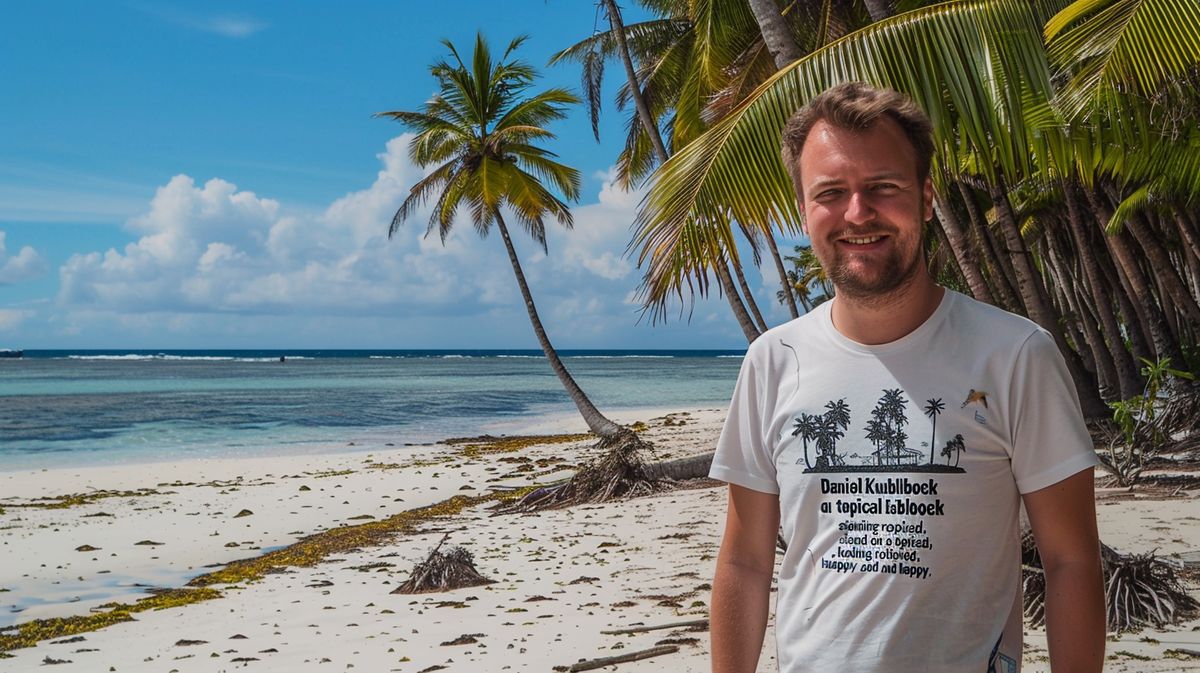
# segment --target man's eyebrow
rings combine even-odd
[[[818,178],[808,185],[808,189],[817,189],[833,185],[843,184],[846,181],[836,178],[829,177],[827,178]]]
[[[885,171],[880,173],[869,175],[865,181],[894,180],[903,180],[909,178],[905,174],[894,171]]]
[[[902,181],[912,179],[903,173],[895,171],[885,171],[870,175],[865,178],[865,182],[875,182],[885,180]],[[818,189],[826,187],[844,184],[846,180],[833,177],[819,177],[807,186],[807,189]]]

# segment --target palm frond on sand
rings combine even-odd
[[[446,535],[424,561],[416,565],[409,578],[390,593],[401,594],[428,593],[489,584],[495,582],[480,574],[475,567],[473,556],[469,551],[459,546],[450,547],[445,552],[439,551],[449,535]]]

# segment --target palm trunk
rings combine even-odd
[[[1080,275],[1067,258],[1067,253],[1053,232],[1047,232],[1046,238],[1048,256],[1054,271],[1056,288],[1062,296],[1063,313],[1074,316],[1074,320],[1066,320],[1066,326],[1072,333],[1072,338],[1078,346],[1078,350],[1087,367],[1097,376],[1101,390],[1108,389],[1114,397],[1119,394],[1119,385],[1116,370],[1096,321],[1082,300],[1080,284],[1072,280]]]
[[[722,257],[714,261],[713,268],[719,280],[721,287],[734,314],[748,341],[752,342],[760,336],[760,332],[754,323],[740,297]]]
[[[1145,253],[1156,278],[1165,292],[1171,298],[1182,313],[1195,324],[1200,324],[1200,307],[1179,276],[1168,252],[1158,239],[1157,234],[1142,214],[1136,214],[1127,220],[1126,225],[1139,245]]]
[[[669,158],[657,126],[643,95],[639,83],[625,36],[623,24],[620,13],[614,0],[604,0],[606,11],[626,72],[631,94],[640,120],[652,144],[660,162],[665,163]]]
[[[1028,250],[1022,237],[1003,186],[992,186],[991,193],[996,210],[998,223],[1009,249],[1020,295],[1029,312],[1029,317],[1051,334],[1063,357],[1077,390],[1084,416],[1090,418],[1106,417],[1111,413],[1098,393],[1096,381],[1084,369],[1077,353],[1070,348],[1056,314],[1042,295],[1042,289],[1038,287],[1039,280]]]
[[[1190,277],[1192,289],[1196,296],[1200,296],[1200,233],[1193,230],[1192,224],[1183,213],[1176,211],[1174,215],[1174,220],[1179,231],[1183,244],[1183,251],[1184,263]]]
[[[790,63],[800,58],[802,54],[794,39],[788,26],[774,0],[749,0],[749,6],[760,29],[765,45],[772,56],[777,68],[781,69]]]
[[[781,283],[785,304],[788,308],[791,316],[793,319],[799,316],[798,308],[795,299],[794,289],[788,280],[786,270],[783,263],[772,231],[769,230],[765,232],[765,237]]]
[[[980,271],[979,265],[973,251],[967,243],[963,230],[952,205],[939,198],[935,200],[935,209],[950,248],[967,283],[975,299],[994,305],[996,303]]]
[[[995,292],[993,296],[1000,299],[1002,308],[1015,313],[1023,313],[1024,309],[1016,295],[1007,269],[992,238],[991,230],[982,214],[971,190],[961,181],[957,185],[979,246],[987,260],[987,266],[991,269]]]
[[[1125,232],[1119,232],[1107,238],[1113,252],[1115,260],[1120,267],[1133,289],[1133,300],[1142,308],[1154,347],[1156,357],[1171,357],[1173,362],[1182,362],[1182,354],[1176,342],[1172,339],[1165,315],[1147,277],[1139,265],[1131,244],[1125,237]]]
[[[505,222],[497,211],[496,219],[531,322],[540,345],[552,368],[592,432],[604,439],[613,439],[631,432],[602,415],[568,372],[551,343],[541,322]]]
[[[1137,294],[1126,272],[1117,261],[1117,255],[1112,241],[1104,231],[1105,225],[1111,218],[1112,212],[1103,199],[1094,189],[1082,189],[1081,192],[1087,200],[1094,220],[1098,226],[1100,237],[1108,254],[1097,255],[1096,259],[1101,266],[1102,278],[1106,281],[1111,293],[1115,297],[1133,347],[1133,355],[1139,358],[1153,359],[1155,355],[1155,348],[1152,344],[1149,318],[1143,305],[1137,301]]]
[[[731,263],[730,265],[733,269],[741,291],[745,298],[746,303],[755,320],[756,326],[760,332],[764,332],[769,329],[767,324],[762,315],[745,278],[744,274],[740,265]]]
[[[1075,185],[1066,183],[1063,190],[1067,206],[1067,222],[1084,271],[1084,280],[1092,299],[1092,305],[1096,311],[1103,336],[1112,358],[1122,399],[1127,399],[1142,391],[1142,383],[1135,362],[1124,344],[1111,299],[1107,293],[1096,257],[1096,247],[1085,226]]]

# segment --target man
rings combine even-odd
[[[717,563],[711,614],[713,671],[723,673],[755,671],[767,622],[777,531],[788,545],[779,569],[776,629],[779,664],[783,673],[889,671],[1015,673],[1021,668],[1022,640],[1018,513],[1024,502],[1046,571],[1046,616],[1053,672],[1100,672],[1103,660],[1105,625],[1092,473],[1096,460],[1063,359],[1049,335],[1035,324],[936,285],[928,273],[922,245],[922,225],[932,217],[930,122],[923,112],[902,95],[854,83],[827,90],[794,116],[783,131],[783,156],[794,182],[807,236],[836,289],[836,297],[811,313],[764,333],[747,351],[710,474],[730,484],[726,530]]]

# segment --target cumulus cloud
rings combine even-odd
[[[40,254],[30,246],[24,246],[14,255],[8,254],[5,242],[6,232],[0,230],[0,286],[13,284],[33,278],[40,275],[46,271],[46,263]]]
[[[497,234],[481,240],[463,213],[444,245],[436,234],[424,238],[426,216],[419,213],[388,241],[386,227],[410,188],[424,173],[407,159],[408,133],[390,141],[379,157],[381,168],[370,186],[337,199],[316,215],[290,211],[286,205],[215,177],[201,184],[191,177],[178,174],[157,190],[145,213],[129,221],[126,228],[140,237],[123,248],[73,255],[60,269],[59,305],[131,315],[151,313],[213,313],[335,315],[419,314],[424,315],[472,315],[499,307],[522,307],[509,261]],[[576,230],[551,232],[551,254],[547,258],[517,230],[513,232],[538,302],[561,303],[564,317],[605,310],[626,316],[630,309],[622,300],[631,282],[632,265],[622,257],[638,196],[618,192],[608,179],[595,202],[575,209]]]
[[[571,231],[551,238],[562,245],[562,254],[556,257],[559,268],[572,267],[581,267],[595,275],[608,280],[619,280],[627,278],[634,269],[634,265],[625,257],[625,248],[631,236],[630,229],[642,191],[625,192],[616,185],[615,170],[596,176],[604,180],[596,203],[583,206],[574,210],[574,226]]]

